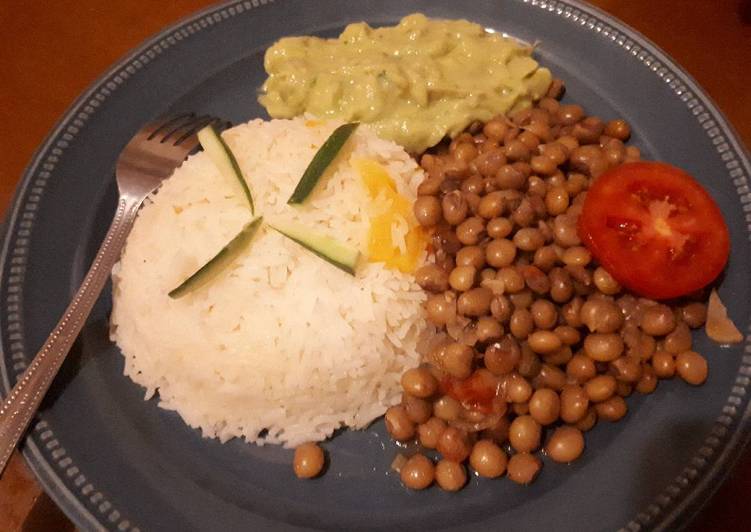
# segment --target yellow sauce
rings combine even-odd
[[[418,153],[436,144],[445,136],[455,136],[475,120],[487,121],[494,116],[525,106],[544,95],[551,81],[551,74],[531,57],[532,49],[502,35],[485,32],[482,26],[463,20],[431,20],[420,14],[413,14],[402,19],[397,26],[373,29],[366,22],[348,25],[338,39],[322,39],[314,37],[284,37],[267,50],[264,63],[268,77],[259,100],[273,118],[289,118],[308,112],[320,118],[337,118],[348,122],[357,121],[371,124],[381,137],[395,141],[411,152]]]
[[[360,174],[364,186],[370,199],[371,220],[368,236],[367,254],[369,262],[382,262],[389,268],[408,273],[414,272],[427,243],[427,236],[415,219],[409,200],[398,192],[394,181],[383,166],[374,160],[364,159],[355,161],[354,166]]]

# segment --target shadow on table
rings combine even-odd
[[[60,532],[73,532],[75,527],[49,497],[43,492],[37,499],[21,527],[21,532],[47,532],[51,531]]]

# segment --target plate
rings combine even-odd
[[[106,335],[111,298],[108,288],[97,304],[29,432],[23,452],[47,491],[81,529],[137,530],[336,529],[472,529],[480,527],[558,530],[668,528],[685,524],[717,486],[749,438],[750,344],[721,349],[697,333],[696,347],[709,358],[710,380],[697,389],[676,380],[661,383],[655,394],[629,399],[629,416],[621,423],[600,425],[588,435],[585,455],[569,467],[547,461],[540,479],[529,487],[471,477],[469,487],[454,495],[435,489],[408,493],[388,467],[396,451],[380,422],[363,432],[342,431],[325,445],[332,460],[326,476],[307,483],[293,479],[290,450],[205,440],[176,415],[142,399],[144,391],[122,375],[123,359]],[[623,117],[632,124],[634,142],[647,157],[672,162],[698,177],[723,209],[731,231],[733,251],[720,291],[734,321],[747,331],[751,306],[748,278],[751,196],[748,192],[749,161],[730,126],[694,81],[652,43],[602,12],[579,3],[550,0],[486,0],[469,3],[431,0],[369,2],[280,0],[272,3],[254,0],[227,4],[204,11],[156,36],[110,70],[76,101],[42,146],[22,181],[11,213],[2,250],[0,284],[3,388],[6,393],[56,322],[80,282],[106,230],[117,200],[113,171],[116,156],[133,133],[146,121],[167,111],[190,110],[224,117],[237,123],[264,114],[255,97],[263,78],[262,52],[280,36],[295,34],[335,35],[349,22],[365,20],[373,24],[390,24],[417,10],[434,17],[466,18],[530,42],[540,41],[536,56],[567,84],[569,98],[602,118]]]

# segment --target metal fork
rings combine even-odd
[[[116,166],[116,175],[119,197],[116,213],[104,240],[80,287],[55,328],[10,392],[0,408],[0,475],[4,469],[14,449],[34,415],[92,309],[110,274],[112,267],[119,259],[122,248],[135,220],[137,212],[146,197],[160,186],[198,145],[196,133],[203,127],[218,121],[212,117],[185,114],[147,124],[136,133],[120,154]]]

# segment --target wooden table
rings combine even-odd
[[[98,0],[57,0],[53,2],[25,2],[21,0],[6,0],[0,10],[0,34],[4,37],[0,50],[0,100],[2,107],[0,126],[0,217],[8,210],[14,189],[35,149],[72,101],[112,63],[143,40],[166,26],[212,3],[206,0],[121,0],[117,2]],[[751,145],[751,6],[747,0],[596,0],[596,4],[642,32],[669,53],[692,74],[709,93],[732,122],[747,146]],[[72,525],[46,496],[17,452],[0,482],[0,531],[73,530]],[[734,530],[751,521],[751,452],[747,454],[691,528],[695,530]]]

